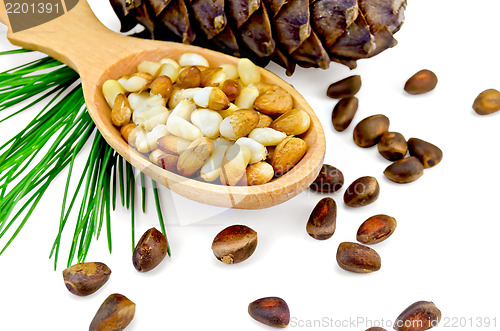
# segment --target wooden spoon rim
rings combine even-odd
[[[105,101],[102,92],[102,84],[108,79],[117,79],[122,76],[136,72],[137,64],[145,60],[156,61],[166,57],[175,59],[179,56],[171,54],[185,52],[186,48],[191,52],[199,54],[207,58],[211,66],[217,66],[223,63],[229,63],[236,64],[239,59],[228,55],[191,45],[179,45],[182,50],[172,50],[172,43],[167,43],[162,47],[163,42],[156,42],[160,47],[153,51],[139,51],[122,59],[106,70],[99,79],[94,90],[93,106],[89,106],[89,111],[99,129],[106,127],[110,134],[102,134],[107,142],[121,155],[139,169],[155,179],[162,176],[165,186],[177,191],[176,185],[182,185],[201,194],[226,194],[240,196],[248,195],[277,194],[283,195],[282,203],[307,188],[316,177],[323,162],[325,151],[325,142],[324,133],[320,122],[313,110],[302,96],[289,84],[273,73],[263,68],[259,68],[261,72],[262,81],[277,84],[289,92],[293,96],[295,108],[300,108],[307,112],[311,119],[311,125],[308,131],[301,136],[308,144],[308,150],[298,164],[284,175],[265,184],[252,186],[229,186],[191,179],[163,169],[153,164],[140,153],[129,146],[121,136],[117,128],[112,125],[110,119],[110,110]],[[262,206],[255,206],[255,208],[262,208],[271,206],[264,203]],[[210,203],[218,206],[217,201]],[[99,111],[103,107],[108,111]],[[292,188],[297,183],[300,187]],[[187,197],[193,199],[192,195]]]

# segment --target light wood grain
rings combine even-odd
[[[8,22],[8,19],[4,2],[2,1],[0,1],[0,23],[4,23],[2,24],[7,25],[8,28],[10,28],[10,26]]]
[[[223,207],[247,209],[258,209],[273,206],[288,200],[306,189],[316,177],[322,165],[325,151],[325,137],[320,123],[314,112],[301,95],[291,86],[278,77],[265,69],[260,69],[263,81],[278,84],[286,89],[293,96],[296,107],[304,110],[311,116],[311,127],[302,138],[308,143],[308,151],[301,161],[287,174],[264,185],[246,187],[240,186],[234,187],[212,184],[186,178],[164,170],[151,163],[142,155],[128,146],[110,120],[110,110],[103,97],[101,90],[102,85],[106,80],[135,72],[138,64],[145,60],[158,60],[165,57],[178,58],[182,53],[191,52],[200,54],[207,58],[212,65],[227,63],[237,63],[238,59],[224,54],[201,48],[183,44],[139,39],[124,36],[109,30],[98,21],[85,0],[81,0],[75,8],[61,17],[37,27],[13,34],[9,31],[8,38],[13,44],[29,49],[41,51],[63,62],[78,72],[81,76],[85,99],[90,115],[103,136],[112,147],[135,167],[158,182],[185,197],[203,203]],[[4,13],[0,13],[0,18],[5,18]],[[0,11],[4,11],[3,0]]]

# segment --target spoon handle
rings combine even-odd
[[[8,26],[8,20],[5,5],[3,1],[4,0],[0,1],[0,23],[4,23],[3,24]]]
[[[135,43],[133,38],[128,38],[112,31],[103,26],[95,16],[86,0],[80,0],[72,10],[46,23],[14,33],[9,29],[7,36],[12,44],[28,49],[40,51],[66,64],[88,79],[88,75],[99,74],[111,64],[117,61],[117,54],[128,53]],[[0,0],[0,22],[7,25],[8,19],[4,1]]]

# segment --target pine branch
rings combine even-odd
[[[116,208],[117,191],[119,188],[121,203],[131,211],[131,221],[132,247],[135,243],[135,185],[134,168],[108,145],[97,130],[85,108],[83,94],[77,73],[51,57],[44,57],[0,73],[0,114],[17,106],[22,106],[19,110],[0,118],[0,125],[33,107],[40,107],[45,101],[46,104],[26,127],[0,146],[0,240],[8,238],[0,252],[0,256],[13,241],[24,226],[54,179],[69,165],[57,235],[49,255],[54,258],[55,269],[60,253],[62,234],[80,196],[81,200],[76,221],[72,243],[68,256],[67,265],[71,265],[76,257],[79,262],[84,262],[94,238],[98,238],[105,224],[109,252],[112,252],[111,210]],[[94,134],[91,150],[79,180],[72,195],[69,194],[75,163],[80,151]],[[153,191],[158,215],[162,232],[166,235],[163,219],[159,203],[158,191],[153,181]],[[145,193],[144,177],[141,172],[142,202],[142,209],[145,213]],[[0,53],[0,55],[9,55],[29,52],[24,50],[14,50]],[[7,235],[12,228],[14,232],[8,237]]]

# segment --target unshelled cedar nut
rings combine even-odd
[[[251,152],[248,146],[237,144],[233,144],[226,149],[223,156],[222,160],[220,176],[219,177],[222,185],[226,185],[231,186],[238,185],[244,176],[246,181],[246,171],[249,161],[251,157]]]
[[[407,93],[415,95],[419,94],[423,94],[432,91],[436,87],[438,80],[437,76],[433,72],[425,69],[418,72],[408,79],[408,80],[405,84],[404,89]]]
[[[377,145],[379,153],[386,159],[390,161],[395,161],[404,158],[407,153],[408,149],[408,145],[406,140],[402,134],[397,132],[386,132],[381,138]]]
[[[298,109],[293,109],[283,114],[273,121],[272,125],[270,127],[276,130],[284,133],[289,136],[292,135],[300,135],[308,130],[310,126],[310,116],[305,111]]]
[[[217,234],[212,243],[212,250],[217,259],[227,264],[233,264],[242,262],[249,258],[255,251],[257,244],[257,233],[249,227],[242,225],[234,225],[226,228]]]
[[[177,170],[180,175],[188,177],[192,175],[203,166],[208,159],[212,153],[212,145],[211,140],[205,137],[202,137],[192,142],[188,148],[179,155],[177,162]]]
[[[375,244],[383,241],[393,234],[396,228],[397,224],[396,220],[392,217],[387,215],[379,214],[381,215],[376,215],[369,218],[364,222],[362,223],[357,232],[357,240],[364,244]]]
[[[270,163],[273,167],[276,175],[283,175],[295,166],[302,158],[305,154],[307,150],[307,145],[305,141],[301,139],[296,137],[288,136],[277,145],[274,152]]]
[[[165,236],[155,228],[151,228],[145,232],[138,242],[133,253],[133,264],[137,271],[142,272],[146,272],[152,270],[162,262],[166,255],[168,250],[168,244]]]
[[[398,317],[394,325],[394,329],[397,331],[422,331],[430,329],[433,327],[437,326],[441,318],[441,312],[436,306],[433,302],[423,301],[418,301],[411,305],[402,312]]]
[[[192,142],[188,140],[172,135],[167,135],[162,137],[157,140],[158,148],[164,152],[170,154],[180,155],[184,151],[190,146]]]
[[[368,205],[372,203],[377,200],[380,192],[380,188],[377,179],[373,177],[369,176],[365,176],[357,179],[348,187],[344,195],[344,201],[347,206],[352,207],[360,207]]]
[[[179,88],[184,89],[198,87],[201,85],[201,71],[195,66],[192,66],[182,69],[176,82],[176,84]]]
[[[220,88],[231,102],[233,102],[239,95],[241,91],[241,86],[237,81],[233,80],[227,80],[225,81],[224,81],[220,87]]]
[[[343,98],[337,103],[332,112],[332,123],[335,129],[340,132],[344,131],[349,126],[353,119],[357,111],[358,107],[358,98],[352,96],[350,97]]]
[[[108,280],[111,274],[111,270],[104,263],[96,262],[88,262],[76,264],[64,270],[62,274],[67,289],[72,293],[79,296],[86,296],[95,292],[103,286]]]
[[[246,181],[248,186],[257,185],[261,185],[271,181],[274,176],[274,170],[272,166],[268,163],[264,161],[254,163],[248,166],[246,170]]]
[[[257,111],[249,109],[239,109],[234,112],[230,115],[224,119],[220,126],[220,131],[221,135],[230,139],[235,140],[239,138],[247,136],[257,125],[259,122],[260,118]]]
[[[221,89],[217,87],[213,87],[209,95],[208,103],[207,108],[215,111],[219,111],[227,109],[230,105],[230,101],[226,95]]]
[[[478,114],[482,115],[486,115],[494,113],[500,110],[500,91],[493,89],[487,89],[479,94],[476,98],[473,104],[473,108]]]
[[[307,223],[306,228],[307,233],[313,238],[320,240],[325,240],[330,238],[334,234],[336,227],[336,221],[337,207],[335,201],[331,198],[327,197],[320,200],[312,212]]]
[[[273,89],[259,95],[255,100],[254,105],[255,109],[259,111],[268,115],[274,116],[281,115],[285,113],[293,108],[293,99],[289,92],[279,86],[275,85]]]
[[[290,319],[290,313],[289,308],[286,302],[282,299],[278,297],[265,297],[257,300],[249,304],[248,309],[249,315],[257,321],[269,326],[275,327],[282,328],[286,327],[289,323]]]
[[[162,75],[158,77],[151,83],[150,90],[151,95],[161,95],[161,97],[168,100],[170,97],[172,93],[172,84],[173,86],[171,79],[167,76]]]
[[[367,148],[376,145],[384,134],[388,131],[389,126],[390,122],[386,116],[378,114],[368,117],[359,122],[354,129],[353,134],[353,138],[355,143],[360,147]]]
[[[344,183],[344,177],[342,172],[338,169],[328,164],[323,164],[323,165],[317,177],[314,181],[310,186],[311,189],[318,192],[331,193],[338,191],[342,187]]]
[[[366,330],[364,331],[387,331],[386,329],[379,327],[372,327]]]
[[[137,128],[137,125],[133,123],[129,123],[121,127],[120,130],[121,135],[126,142],[130,145],[133,146],[135,145],[135,140],[136,134],[132,134],[137,131],[134,130]]]
[[[381,267],[381,259],[376,251],[366,246],[350,242],[344,242],[339,245],[336,256],[338,264],[342,269],[353,272],[360,273],[370,273],[379,270]]]
[[[133,319],[135,314],[135,304],[123,295],[119,294],[111,294],[103,303],[98,310],[91,323],[88,331],[120,331],[125,329]]]
[[[355,95],[359,91],[361,87],[361,77],[358,75],[354,75],[349,77],[348,77],[332,84],[328,87],[327,92],[327,96],[331,98],[339,99]]]
[[[423,166],[419,159],[413,156],[396,161],[385,169],[384,173],[388,179],[397,183],[409,183],[415,181],[423,175]]]
[[[158,165],[162,168],[169,171],[173,172],[177,170],[177,164],[179,157],[178,155],[170,154],[163,154],[165,155],[161,155],[158,159]]]
[[[203,87],[211,86],[212,87],[218,86],[221,82],[221,80],[226,78],[225,74],[220,67],[208,67],[210,68],[203,69],[201,70],[201,74],[200,85]]]
[[[111,119],[113,124],[118,127],[121,127],[129,123],[132,114],[132,110],[130,106],[129,102],[124,93],[119,93],[115,99],[114,105],[113,105],[111,113]]]
[[[410,155],[417,157],[422,163],[424,168],[430,168],[438,164],[442,160],[443,154],[442,150],[436,146],[426,141],[416,138],[410,138],[408,141],[408,146]]]
[[[268,153],[266,161],[267,160],[269,162],[271,161],[275,151],[275,146],[268,146],[267,149],[268,149]]]
[[[268,115],[263,114],[259,112],[259,121],[256,127],[257,128],[263,128],[270,127],[273,121],[273,119]]]

